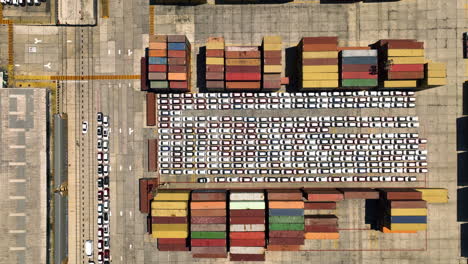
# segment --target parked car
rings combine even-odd
[[[82,124],[82,134],[86,134],[88,130],[88,123],[87,121],[83,121]]]

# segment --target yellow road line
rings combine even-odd
[[[150,35],[154,35],[155,30],[154,23],[154,6],[150,6],[149,11],[149,31]]]
[[[8,24],[8,63],[11,65],[15,64],[14,63],[14,56],[13,58],[14,53],[13,48],[13,24]]]

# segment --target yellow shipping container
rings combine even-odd
[[[152,231],[188,231],[188,224],[152,224]]]
[[[206,60],[206,64],[209,65],[224,65],[224,58],[217,58],[211,57],[207,57]]]
[[[303,73],[338,73],[338,65],[315,65],[313,66],[303,66],[303,70],[302,68]]]
[[[188,236],[188,231],[152,231],[152,237],[155,238],[187,238]]]
[[[338,73],[314,73],[306,72],[308,73],[303,73],[303,80],[338,80]]]
[[[282,65],[265,65],[264,68],[264,73],[281,73],[282,71]]]
[[[447,82],[446,78],[428,78],[427,81],[427,85],[431,86],[440,85],[446,85],[447,83]]]
[[[252,66],[260,65],[260,59],[226,59],[226,65],[231,66],[241,66],[245,65]]]
[[[427,67],[428,71],[446,71],[446,65],[445,63],[441,63],[429,62],[426,67]]]
[[[406,80],[402,81],[384,81],[384,87],[389,88],[409,87],[416,87],[417,85],[416,80]]]
[[[427,229],[427,224],[410,224],[406,223],[400,224],[401,223],[395,224],[396,223],[392,224],[391,225],[389,229],[393,231],[422,231]]]
[[[425,60],[424,57],[389,57],[388,60],[391,60],[393,64],[424,64]]]
[[[421,192],[422,194],[422,199],[427,201],[429,203],[447,203],[448,201],[448,191],[447,189],[437,188],[430,188],[428,189],[416,189],[416,190]]]
[[[181,210],[174,210],[158,209],[155,209],[151,210],[151,215],[153,216],[176,217],[180,217],[187,216],[187,210],[179,209]]]
[[[427,214],[427,209],[425,208],[392,208],[390,211],[390,215],[393,216],[426,216]]]
[[[323,51],[319,52],[304,52],[302,53],[302,57],[305,59],[324,58],[338,58],[338,51]]]
[[[212,42],[208,41],[206,45],[206,49],[217,49],[224,50],[225,46],[224,42]]]
[[[389,49],[388,52],[388,56],[397,57],[423,57],[424,55],[424,49]]]
[[[264,44],[263,47],[264,50],[267,51],[280,51],[282,48],[282,44]]]
[[[163,200],[166,201],[188,201],[190,193],[189,192],[177,191],[159,191],[154,199],[154,200],[159,201]]]
[[[280,36],[264,36],[263,40],[264,44],[281,44],[282,42],[282,37]]]
[[[154,209],[187,209],[188,205],[188,202],[186,201],[153,201],[151,204],[151,208]]]
[[[320,87],[329,88],[337,88],[338,86],[338,80],[317,80],[313,81],[303,81],[302,86],[305,88],[316,88]]]
[[[446,71],[442,71],[430,70],[432,71],[428,71],[427,76],[429,78],[445,78],[446,76]]]

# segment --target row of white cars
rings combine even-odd
[[[342,177],[325,176],[323,177],[215,177],[212,182],[219,183],[238,183],[261,182],[275,183],[298,182],[413,182],[417,181],[416,176],[364,176]],[[208,183],[212,181],[210,178],[198,178],[197,181],[199,183]]]
[[[46,0],[0,0],[0,3],[4,5],[24,6],[27,5],[31,6],[34,5],[39,5],[43,2],[46,2]]]

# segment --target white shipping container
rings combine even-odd
[[[230,253],[235,254],[264,254],[265,250],[263,247],[230,247]]]
[[[373,57],[377,56],[377,50],[343,50],[342,53],[342,57],[365,57],[370,56],[368,57]]]
[[[235,225],[230,225],[230,232],[261,232],[265,231],[265,225],[263,224],[233,224]]]
[[[226,46],[225,49],[227,51],[257,51],[259,50],[257,46]]]
[[[264,200],[264,193],[231,193],[230,196],[230,200],[245,200],[243,201],[252,200]]]

